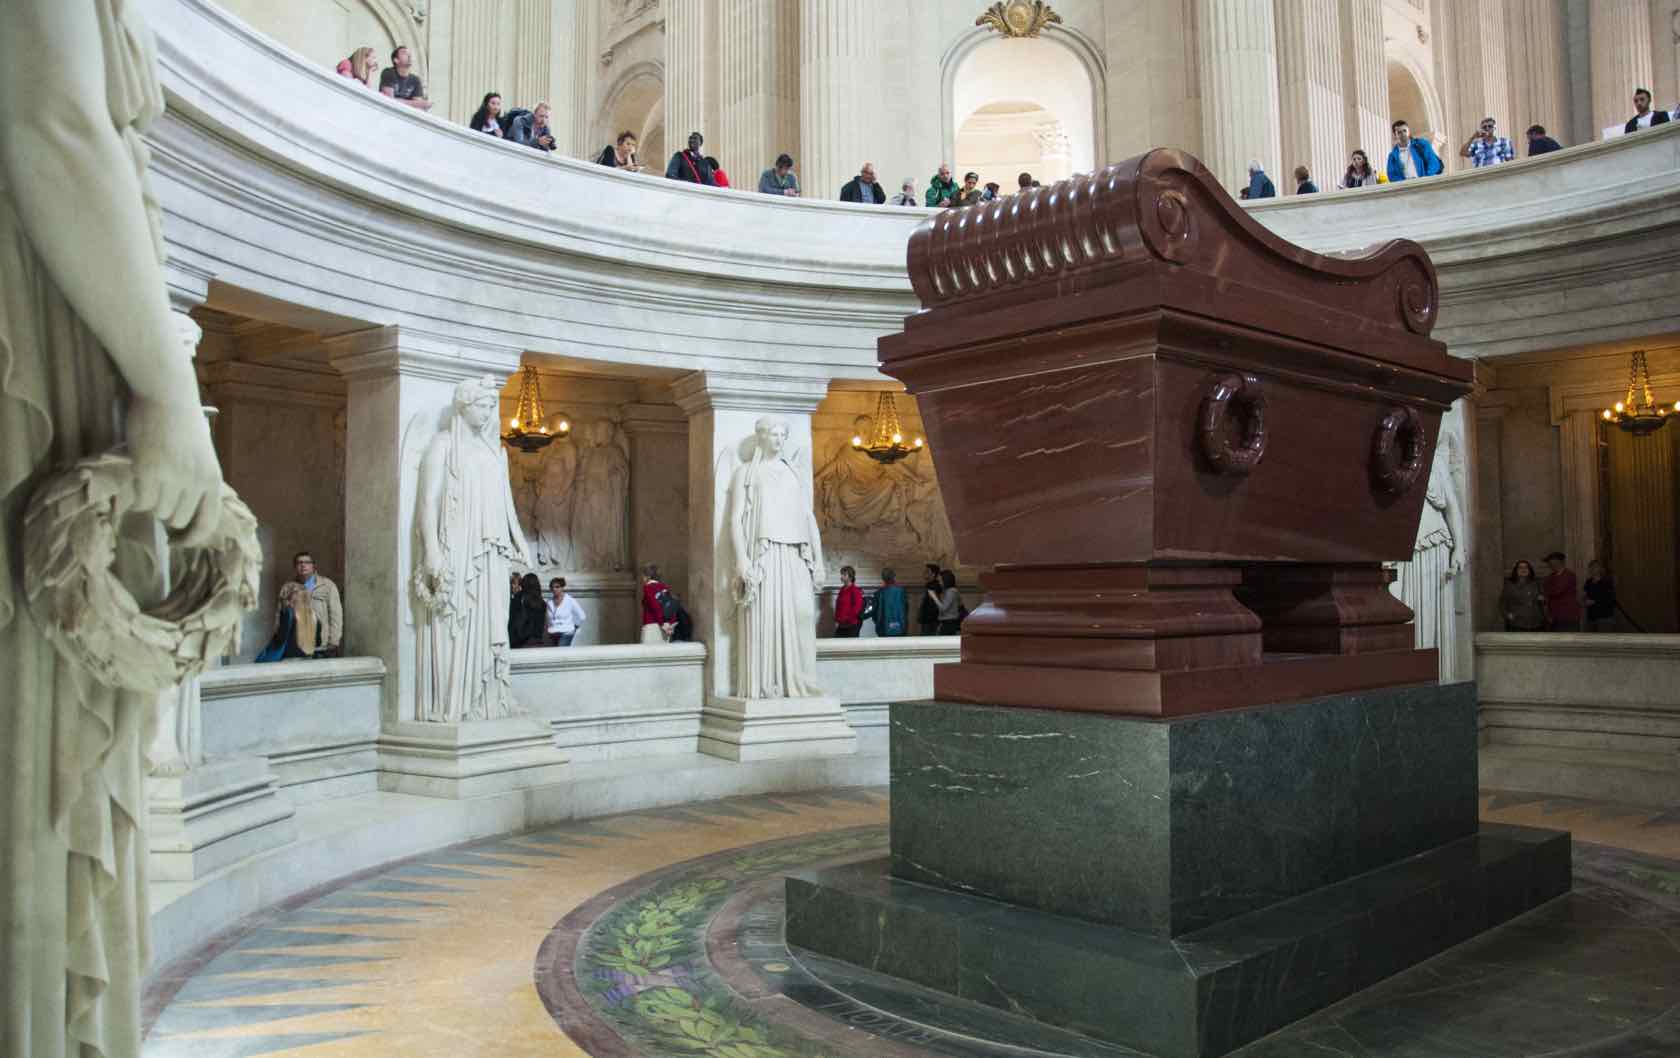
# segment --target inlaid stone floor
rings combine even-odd
[[[780,877],[788,870],[877,856],[886,848],[884,789],[731,800],[625,814],[460,847],[386,868],[256,917],[209,949],[160,972],[148,993],[146,1058],[523,1056],[617,1058],[876,1058],[1137,1055],[815,959],[793,957],[780,937]],[[1680,1056],[1680,813],[1489,791],[1482,798],[1485,819],[1573,829],[1577,838],[1574,893],[1236,1053],[1242,1058],[1496,1058],[1549,1055],[1652,1058]]]

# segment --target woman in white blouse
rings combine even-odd
[[[550,582],[551,597],[547,602],[547,638],[550,646],[570,647],[578,628],[587,620],[586,615],[580,604],[565,591],[566,583],[565,578],[553,578]]]

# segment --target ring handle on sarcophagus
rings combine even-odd
[[[1259,379],[1253,375],[1233,373],[1221,377],[1212,384],[1201,402],[1197,425],[1199,447],[1208,462],[1217,473],[1235,476],[1246,475],[1260,462],[1266,448],[1265,400]],[[1228,427],[1229,416],[1236,416],[1241,439],[1234,444]]]
[[[1426,437],[1421,417],[1415,408],[1408,406],[1394,406],[1388,410],[1380,421],[1373,439],[1370,463],[1373,485],[1380,492],[1392,495],[1402,494],[1410,490],[1422,474],[1426,465]]]

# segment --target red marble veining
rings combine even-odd
[[[1434,267],[1420,246],[1397,240],[1360,255],[1321,256],[1283,241],[1251,221],[1193,157],[1159,150],[1104,170],[1006,200],[937,214],[911,236],[907,266],[925,308],[880,342],[881,366],[918,397],[960,554],[966,563],[998,568],[964,630],[963,661],[940,669],[937,693],[962,700],[1169,715],[1298,696],[1430,678],[1433,654],[1410,651],[1410,612],[1387,594],[1380,562],[1410,557],[1441,412],[1468,389],[1471,368],[1429,337],[1439,301]],[[1260,649],[1320,657],[1264,660]]]

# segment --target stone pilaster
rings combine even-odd
[[[630,444],[630,530],[632,566],[638,570],[650,563],[657,564],[666,582],[679,588],[689,583],[689,539],[688,420],[681,409],[671,404],[634,403],[623,406],[623,427]]]
[[[1601,490],[1600,420],[1596,409],[1570,409],[1559,422],[1564,516],[1564,551],[1576,569],[1585,569],[1585,561],[1600,554]]]
[[[1447,142],[1442,159],[1449,171],[1471,168],[1471,161],[1458,154],[1464,142],[1484,117],[1493,116],[1498,123],[1499,134],[1512,139],[1514,148],[1523,141],[1521,134],[1513,128],[1518,119],[1512,114],[1505,14],[1502,4],[1477,2],[1454,5],[1450,9],[1451,43],[1455,50],[1456,108],[1447,111],[1447,128],[1440,130]]]
[[[857,174],[863,162],[871,160],[872,140],[879,127],[882,42],[878,12],[853,0],[803,0],[801,7],[799,107],[800,129],[803,153],[801,173],[805,197],[838,198],[840,186]]]
[[[589,157],[587,145],[581,142],[589,117],[584,111],[589,94],[576,91],[579,67],[584,66],[582,48],[585,36],[576,0],[546,0],[546,6],[551,8],[548,24],[549,34],[547,82],[549,86],[547,98],[552,110],[550,122],[559,154]]]
[[[1633,112],[1631,100],[1635,87],[1650,87],[1653,71],[1650,0],[1593,0],[1589,8],[1590,65],[1592,78],[1592,99],[1593,132],[1595,139],[1607,126],[1623,124]],[[1671,100],[1653,100],[1653,106],[1673,104]]]
[[[690,566],[686,601],[696,623],[695,638],[707,644],[706,696],[700,743],[702,752],[737,760],[855,753],[856,738],[836,697],[747,701],[735,696],[733,664],[735,655],[732,546],[727,523],[730,479],[744,458],[757,421],[767,415],[786,421],[798,468],[808,483],[811,472],[812,414],[827,393],[827,380],[768,377],[705,371],[684,376],[672,387],[678,404],[688,416]]]
[[[1566,76],[1566,44],[1563,6],[1556,0],[1507,0],[1506,22],[1510,44],[1508,63],[1512,112],[1508,119],[1512,141],[1521,155],[1526,155],[1524,130],[1535,123],[1543,125],[1550,135],[1567,145],[1571,139],[1568,120],[1569,110]]]
[[[1340,0],[1277,0],[1279,54],[1278,59],[1282,154],[1277,172],[1272,175],[1280,194],[1293,193],[1295,185],[1292,172],[1296,165],[1307,164],[1316,183],[1323,191],[1333,188],[1345,164],[1346,109],[1342,49],[1324,46],[1326,41],[1341,41]]]
[[[711,64],[712,52],[711,42],[715,31],[715,0],[692,0],[685,4],[670,4],[666,9],[665,124],[668,153],[682,149],[690,132],[699,131],[714,138],[718,131],[709,124],[716,109],[714,68]],[[643,159],[650,166],[663,166],[665,159]]]
[[[1281,149],[1276,46],[1276,16],[1273,0],[1197,0],[1202,94],[1204,160],[1233,195],[1248,184],[1247,163],[1257,159],[1281,190],[1288,175],[1280,172]]]
[[[1382,0],[1340,0],[1340,23],[1343,61],[1345,118],[1347,149],[1334,174],[1338,180],[1347,163],[1346,155],[1356,148],[1365,150],[1374,167],[1381,167],[1390,143],[1390,109],[1384,44]]]
[[[707,153],[719,158],[736,188],[755,190],[759,173],[784,151],[801,162],[800,128],[800,61],[799,6],[786,0],[716,0],[718,33],[712,46],[717,58],[719,125],[716,136],[707,130]],[[676,133],[667,115],[668,141],[677,148],[688,130]],[[801,165],[801,187],[807,182]]]

